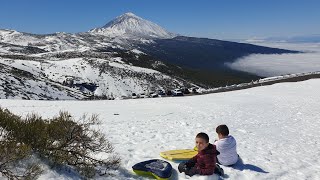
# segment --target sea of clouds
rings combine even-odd
[[[284,49],[295,50],[302,52],[301,53],[293,54],[272,54],[268,55],[260,54],[253,54],[239,59],[232,63],[227,64],[230,68],[251,73],[261,76],[266,77],[282,75],[287,74],[300,73],[320,71],[320,43],[302,43],[266,42],[254,43],[257,45]]]

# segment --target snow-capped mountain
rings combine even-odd
[[[116,97],[129,96],[133,93],[146,93],[158,90],[170,90],[185,87],[215,87],[224,86],[228,83],[236,84],[251,81],[260,77],[233,70],[223,64],[227,62],[232,62],[240,57],[255,53],[265,54],[280,53],[293,53],[289,51],[246,44],[200,38],[192,38],[174,35],[154,23],[143,19],[131,13],[126,13],[102,27],[86,32],[73,34],[64,32],[42,35],[20,32],[13,30],[0,30],[0,65],[7,69],[0,72],[0,98],[46,99],[81,99],[91,97]],[[22,78],[16,75],[15,71],[19,71],[18,75],[27,75]],[[61,90],[65,93],[57,93]],[[24,84],[25,80],[29,82]]]
[[[175,34],[169,32],[163,28],[156,24],[150,21],[141,18],[132,13],[129,12],[122,15],[116,18],[108,23],[104,26],[100,28],[96,28],[89,31],[91,33],[103,35],[113,37],[118,37],[120,36],[126,38],[124,37],[149,38],[160,38],[164,39],[168,38],[172,38],[176,36]]]

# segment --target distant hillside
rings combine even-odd
[[[183,68],[180,73],[184,75],[184,77],[208,86],[215,86],[215,87],[223,85],[248,82],[262,77],[247,73],[230,69],[225,63],[233,62],[239,58],[252,54],[271,54],[292,53],[296,53],[299,51],[294,51],[260,46],[249,44],[217,40],[213,39],[199,38],[179,36],[171,39],[157,39],[151,44],[139,44],[140,50],[165,62],[177,65]]]
[[[266,47],[249,44],[226,41],[211,39],[179,36],[171,39],[158,39],[153,41],[156,43],[150,44],[141,44],[139,45],[144,52],[168,62],[190,68],[211,70],[215,70],[218,68],[225,68],[224,63],[228,62],[232,62],[241,57],[251,54],[271,54],[294,53],[298,53],[295,51]]]

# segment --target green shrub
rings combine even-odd
[[[0,144],[0,172],[1,174],[9,179],[35,179],[42,172],[39,165],[32,163],[24,163],[23,165],[19,165],[19,170],[17,170],[18,163],[25,159],[29,158],[31,155],[31,149],[28,145],[20,143],[10,136],[8,132],[4,129],[0,127],[0,139],[1,137]]]
[[[110,169],[118,169],[120,162],[120,158],[116,156],[109,156],[113,153],[113,148],[110,142],[106,140],[105,135],[91,127],[100,123],[96,114],[88,118],[85,114],[78,122],[75,122],[71,115],[66,112],[60,112],[59,116],[53,118],[48,120],[43,119],[39,116],[33,114],[28,116],[24,120],[8,111],[0,108],[0,125],[7,133],[4,139],[12,139],[19,144],[21,144],[21,152],[16,153],[21,154],[21,158],[15,158],[18,160],[25,158],[27,154],[31,154],[33,152],[39,155],[39,157],[46,159],[54,165],[65,165],[73,167],[82,175],[90,178],[96,175],[97,172],[102,173]],[[96,153],[104,153],[110,157],[106,159],[98,159],[93,156],[91,156]],[[4,144],[4,146],[9,146],[8,144]],[[22,151],[25,147],[26,151]]]

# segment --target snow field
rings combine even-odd
[[[134,175],[131,171],[131,166],[138,162],[156,158],[162,159],[159,155],[161,151],[194,147],[194,139],[197,133],[204,132],[208,134],[212,143],[216,138],[215,127],[220,124],[227,124],[231,133],[238,142],[237,149],[244,163],[233,168],[229,167],[223,167],[227,179],[320,179],[320,148],[319,141],[320,137],[319,106],[320,98],[317,93],[320,86],[320,79],[315,79],[296,83],[284,83],[253,88],[239,91],[188,97],[145,99],[120,100],[116,101],[40,101],[0,100],[1,108],[7,108],[15,113],[24,116],[29,113],[34,112],[38,113],[45,117],[51,117],[58,114],[59,110],[67,110],[77,119],[85,113],[92,114],[99,114],[102,124],[96,127],[103,131],[114,146],[116,151],[123,161],[120,170],[113,172],[117,175],[110,179],[145,179]],[[58,172],[47,169],[40,179],[80,179],[76,174],[69,175],[64,171]],[[173,179],[217,179],[217,176],[195,176],[191,178],[177,172],[178,163],[171,162],[174,169]]]

